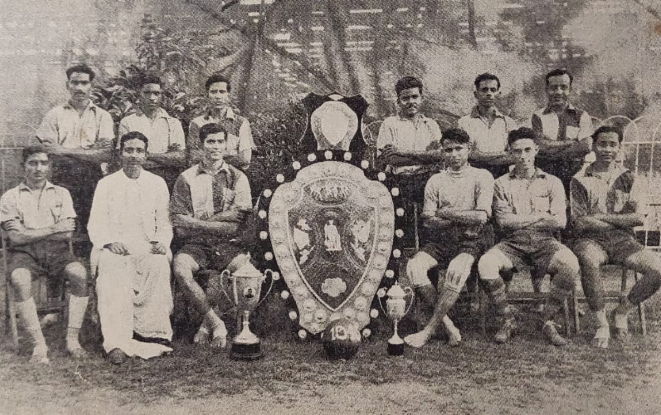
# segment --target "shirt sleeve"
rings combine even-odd
[[[256,147],[253,138],[249,121],[245,118],[239,129],[239,134],[238,151],[240,152],[253,149]]]
[[[591,137],[594,131],[593,128],[592,119],[590,115],[584,110],[579,121],[579,125],[578,140],[582,140],[586,138]]]
[[[58,220],[67,219],[72,219],[78,217],[74,209],[72,198],[69,191],[65,188],[60,188],[60,196],[62,200],[62,212]]]
[[[16,199],[12,193],[6,192],[0,199],[0,223],[5,231],[16,230],[20,228],[21,222],[21,216],[18,210]]]
[[[442,138],[442,133],[440,128],[438,124],[435,120],[431,119],[429,121],[431,135],[430,140],[431,140],[430,144],[439,144]]]
[[[501,215],[514,213],[512,204],[508,198],[506,190],[501,180],[496,180],[494,184],[494,190],[492,207],[494,216],[497,217],[501,216]]]
[[[487,171],[483,171],[476,183],[477,188],[476,191],[476,206],[475,210],[487,212],[487,217],[491,217],[492,213],[492,206],[494,191],[494,177]]]
[[[114,129],[114,122],[111,115],[107,111],[97,108],[97,111],[101,111],[98,140],[107,140],[112,142],[115,138]]]
[[[186,147],[186,142],[185,137],[181,123],[178,119],[173,118],[171,122],[173,123],[173,127],[170,139],[170,145],[174,144],[178,144],[183,151]]]
[[[557,217],[566,225],[566,213],[567,207],[565,190],[563,185],[560,179],[556,177],[550,177],[551,183],[549,183],[550,188],[549,191],[550,205],[549,212],[552,216]]]
[[[376,143],[377,149],[381,149],[388,145],[393,145],[394,142],[393,137],[393,133],[392,128],[388,119],[387,119],[382,122],[379,131]]]
[[[192,202],[189,185],[181,175],[177,179],[174,186],[170,201],[170,213],[190,216],[194,216]]]
[[[428,181],[425,186],[424,193],[424,197],[423,210],[422,215],[430,217],[434,217],[439,206],[439,201],[438,194],[435,183],[437,180],[437,176],[433,175]]]
[[[59,144],[59,138],[57,122],[57,113],[56,108],[52,109],[46,114],[36,132],[36,136],[41,143],[52,144]]]
[[[235,194],[233,206],[234,207],[242,209],[252,209],[252,199],[250,186],[247,177],[243,174],[241,174],[238,179],[235,185]]]
[[[589,203],[587,190],[583,184],[573,176],[570,183],[570,208],[571,220],[572,222],[579,218],[589,214],[588,203]]]

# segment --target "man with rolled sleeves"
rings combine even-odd
[[[533,265],[542,274],[550,273],[552,284],[541,319],[543,334],[550,343],[556,346],[566,345],[567,341],[557,331],[553,318],[561,309],[565,299],[569,297],[574,289],[579,270],[578,260],[569,249],[556,240],[554,233],[564,229],[566,224],[566,196],[560,180],[535,166],[535,158],[539,150],[535,140],[535,132],[528,128],[520,128],[509,133],[508,142],[510,154],[515,158],[515,165],[512,171],[498,178],[495,183],[493,206],[494,217],[505,235],[502,240],[481,257],[478,264],[479,275],[486,292],[494,304],[500,320],[500,327],[495,337],[496,343],[506,343],[517,329],[516,321],[508,304],[505,285],[500,273],[521,265]]]
[[[225,348],[227,331],[223,322],[212,307],[206,293],[194,276],[201,269],[210,268],[220,270],[227,269],[231,272],[246,264],[250,257],[247,253],[252,243],[249,232],[245,227],[248,213],[252,210],[251,192],[248,180],[245,174],[225,161],[224,156],[227,149],[228,132],[216,123],[203,125],[199,132],[199,136],[204,156],[200,163],[193,166],[182,173],[176,181],[171,200],[171,215],[177,234],[183,241],[184,245],[175,255],[173,265],[176,278],[189,300],[204,317],[203,323],[194,338],[194,342],[200,344],[210,343],[212,347]]]
[[[614,127],[604,126],[596,130],[593,136],[593,145],[596,161],[576,175],[571,181],[571,216],[575,233],[574,251],[581,265],[583,289],[589,305],[595,316],[597,329],[593,341],[594,347],[605,348],[609,347],[610,329],[605,309],[604,292],[600,268],[607,263],[619,264],[642,274],[642,278],[632,287],[630,292],[613,313],[613,321],[618,339],[624,340],[628,338],[627,316],[630,311],[658,291],[661,286],[661,260],[658,255],[646,249],[636,240],[633,228],[644,224],[645,198],[648,188],[630,171],[617,163],[623,134]]]

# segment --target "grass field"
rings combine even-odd
[[[342,414],[347,413],[428,414],[661,414],[661,323],[661,299],[659,294],[647,303],[649,334],[644,339],[637,334],[629,344],[613,342],[609,350],[597,350],[590,347],[591,318],[583,317],[584,330],[566,348],[558,349],[544,344],[534,327],[534,316],[520,308],[525,330],[508,345],[497,346],[473,327],[472,317],[462,321],[464,340],[460,348],[450,348],[439,340],[421,350],[407,349],[404,357],[387,357],[384,343],[390,333],[383,320],[381,332],[362,345],[357,355],[349,361],[327,361],[319,344],[295,341],[289,332],[270,332],[264,336],[265,359],[254,362],[237,362],[229,359],[227,353],[198,348],[183,340],[177,341],[173,356],[148,361],[132,360],[119,367],[108,364],[101,356],[92,336],[86,337],[86,348],[93,350],[91,358],[79,364],[64,357],[62,328],[57,325],[47,330],[47,338],[52,345],[52,364],[44,368],[27,364],[29,347],[24,347],[20,356],[9,353],[6,347],[0,351],[0,413],[153,414],[169,413]],[[277,310],[277,299],[266,309]]]

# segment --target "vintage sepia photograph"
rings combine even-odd
[[[0,414],[330,414],[661,415],[661,0],[0,0]]]

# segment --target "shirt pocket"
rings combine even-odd
[[[549,212],[550,208],[550,198],[548,192],[543,192],[545,193],[539,192],[531,191],[531,213],[545,213]]]
[[[51,214],[55,222],[59,221],[60,220],[63,213],[63,204],[61,201],[57,201],[52,204],[50,208]]]
[[[612,213],[621,213],[630,200],[630,193],[620,190],[615,189],[611,194],[610,202],[611,206],[609,206]]]

